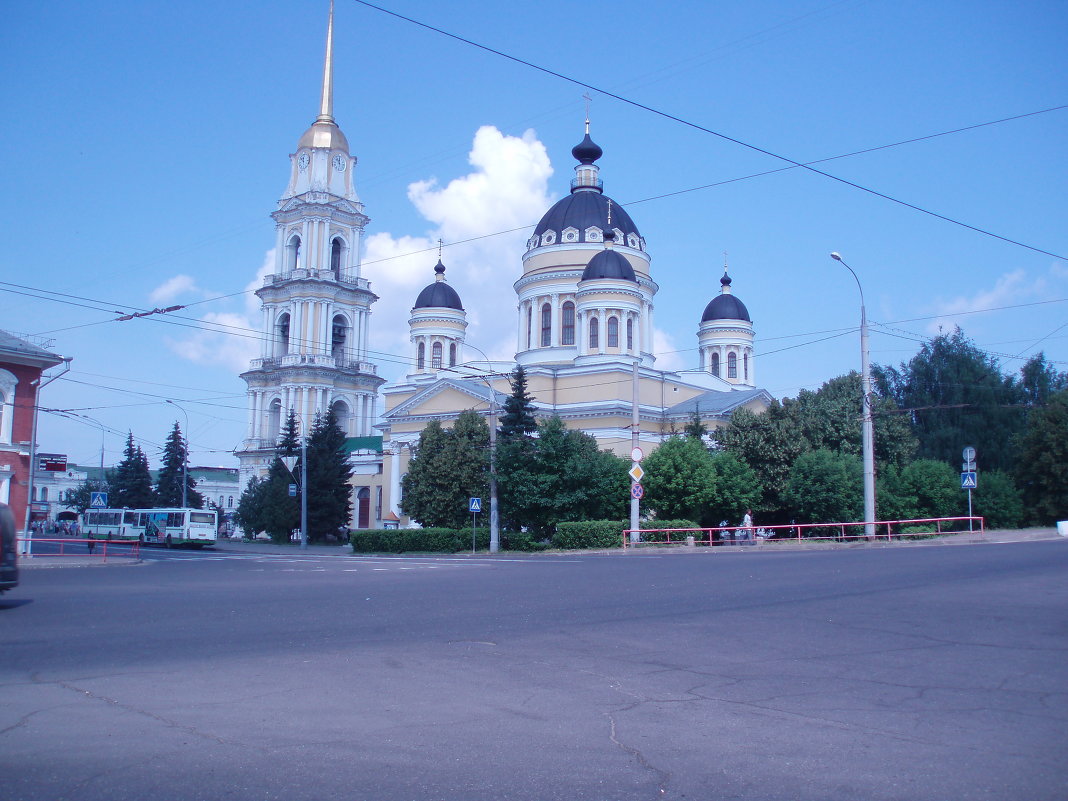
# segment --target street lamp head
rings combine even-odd
[[[838,252],[831,252],[830,254],[831,258],[838,261],[842,261],[842,258]]]

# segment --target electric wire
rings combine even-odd
[[[425,29],[573,84],[594,91],[623,103],[739,146],[800,168],[858,190],[902,206],[995,239],[1055,258],[1068,260],[1068,257],[1022,242],[964,222],[824,171],[815,167],[723,133],[584,81],[434,26],[363,0],[351,0],[356,3]]]

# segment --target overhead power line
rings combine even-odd
[[[594,91],[623,103],[739,146],[803,169],[858,190],[941,220],[1032,251],[1060,259],[1068,259],[1064,256],[961,221],[816,168],[810,163],[805,163],[707,127],[666,111],[639,102],[580,79],[559,72],[549,68],[429,24],[363,0],[352,0],[356,3],[441,35],[578,86]]]

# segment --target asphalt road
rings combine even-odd
[[[1017,544],[772,553],[752,549],[523,558],[381,558],[209,551],[132,566],[23,570],[21,587],[0,599],[0,798],[41,800],[240,799],[498,800],[845,799],[1063,799],[1068,797],[1068,541]]]

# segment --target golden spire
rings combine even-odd
[[[334,123],[335,121],[332,115],[332,51],[333,27],[334,2],[331,0],[328,22],[325,59],[320,112],[316,122]]]

